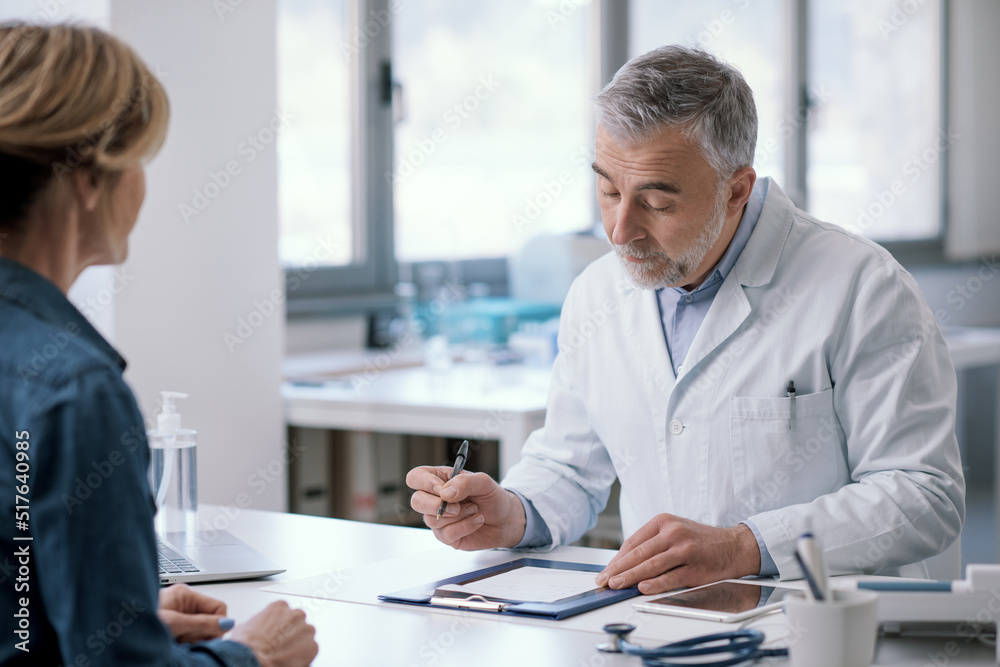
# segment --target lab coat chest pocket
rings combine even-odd
[[[841,449],[841,431],[834,414],[832,388],[816,393],[797,396],[794,400],[789,398],[732,397],[730,403],[731,417],[730,430],[731,456],[735,496],[754,513],[798,503],[810,502],[819,496],[834,490],[840,477],[840,469],[845,465]]]

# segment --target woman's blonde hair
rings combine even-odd
[[[169,104],[161,83],[131,48],[113,36],[97,28],[63,24],[44,26],[21,23],[0,23],[0,228],[14,226],[23,218],[40,192],[52,179],[80,168],[88,168],[112,185],[124,169],[152,157],[162,145],[168,124]]]

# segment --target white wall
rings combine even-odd
[[[287,492],[283,452],[284,428],[279,392],[284,320],[283,302],[275,306],[268,300],[283,291],[277,253],[277,159],[270,127],[276,113],[275,0],[234,3],[233,11],[218,16],[214,3],[203,0],[111,0],[111,29],[136,49],[164,82],[173,108],[167,145],[147,169],[147,195],[124,269],[127,285],[115,296],[114,343],[130,363],[127,376],[148,419],[156,412],[158,392],[164,389],[187,391],[191,396],[182,406],[185,425],[198,429],[199,499],[203,502],[227,504],[247,501],[255,509],[286,509]],[[196,203],[208,205],[186,223],[179,209],[183,203],[194,208],[194,189],[206,190],[216,197]],[[258,324],[239,345],[226,345],[225,333],[235,334],[240,317]],[[225,187],[215,189],[211,174],[226,170],[227,162],[236,174],[217,178]],[[262,149],[251,156],[249,136],[258,136]]]

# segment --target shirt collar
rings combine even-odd
[[[101,354],[124,371],[126,364],[124,359],[102,336],[54,284],[36,272],[21,264],[9,259],[0,257],[0,302],[6,301],[31,313],[39,319],[60,329],[64,329],[71,324],[79,327],[80,332],[78,337],[94,348]]]
[[[682,287],[673,287],[674,290],[682,294],[694,293],[712,286],[716,283],[724,280],[738,260],[750,237],[756,225],[762,211],[768,188],[769,178],[757,179],[745,206],[744,212],[736,231],[726,250],[707,279],[695,289],[689,292]]]

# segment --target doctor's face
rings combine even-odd
[[[597,175],[597,191],[604,228],[630,279],[640,288],[655,289],[671,286],[695,287],[703,281],[726,249],[742,214],[742,203],[734,210],[731,204],[731,189],[679,130],[665,127],[638,144],[619,144],[611,134],[599,126],[596,139],[596,157],[593,167]]]

